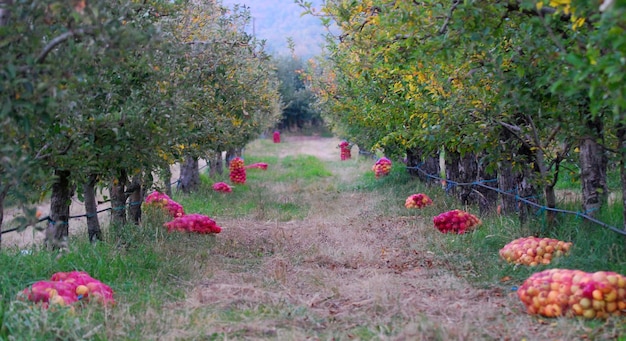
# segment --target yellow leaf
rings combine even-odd
[[[572,28],[574,31],[578,29],[576,28],[582,27],[583,23],[584,25],[585,20],[584,18],[580,18],[574,19],[577,17],[573,16],[572,15],[572,19],[573,23]]]

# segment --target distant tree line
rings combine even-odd
[[[277,127],[280,130],[298,131],[304,128],[317,127],[323,126],[324,122],[318,110],[312,105],[315,101],[315,95],[310,88],[306,86],[303,72],[306,66],[303,60],[299,57],[295,55],[289,56],[280,56],[276,57],[276,69],[278,77],[280,81],[279,92],[281,96],[282,105],[282,115]]]

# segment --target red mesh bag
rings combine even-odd
[[[239,157],[235,157],[235,158],[231,160],[229,167],[230,174],[229,175],[231,182],[237,184],[245,184],[246,180],[246,171],[243,159]]]
[[[151,193],[146,197],[145,202],[146,204],[151,205],[160,206],[168,212],[170,216],[175,217],[179,217],[185,215],[182,205],[171,199],[167,194],[156,191]]]
[[[190,232],[202,234],[219,233],[221,232],[221,227],[217,225],[215,221],[209,217],[205,215],[199,214],[189,214],[182,217],[179,217],[169,222],[164,224],[169,232],[177,231],[186,232]]]
[[[416,208],[422,208],[433,204],[432,200],[425,194],[421,193],[417,193],[419,194],[414,194],[409,196],[406,200],[405,203],[405,207],[409,209]]]
[[[454,210],[445,212],[433,218],[434,223],[436,228],[443,233],[452,233],[461,234],[478,226],[482,223],[480,219],[473,215],[467,212],[459,210]]]
[[[540,315],[548,317],[569,316],[581,316],[585,318],[605,318],[609,316],[618,316],[626,314],[626,277],[615,272],[603,271],[589,273],[578,270],[560,269],[549,269],[532,275],[518,288],[517,293],[519,298],[526,307],[528,313],[534,315]]]

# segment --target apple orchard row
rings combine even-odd
[[[578,270],[558,269],[551,269],[532,274],[517,290],[517,294],[529,314],[548,317],[569,316],[580,316],[586,318],[603,318],[626,314],[626,277],[614,272],[603,271],[589,273]],[[50,281],[39,281],[22,292],[18,298],[40,303],[45,307],[52,305],[70,305],[79,301],[88,301],[91,297],[102,303],[115,303],[111,288],[83,272],[56,273]],[[549,265],[554,258],[564,256],[569,253],[572,243],[548,238],[525,237],[511,241],[499,251],[500,258],[507,262],[526,266]],[[221,233],[221,228],[214,220],[204,214],[186,214],[182,206],[163,193],[154,192],[147,196],[145,202],[147,206],[159,208],[168,214],[172,220],[163,224],[169,232],[179,231],[206,234]],[[481,220],[472,214],[461,210],[456,209],[439,214],[433,218],[434,227],[443,233],[463,234],[481,226]],[[246,181],[246,169],[255,168],[266,170],[267,164],[261,163],[245,166],[242,158],[234,158],[229,166],[231,183],[243,185]],[[411,194],[405,201],[406,209],[421,209],[434,203],[425,193]],[[391,162],[386,158],[380,158],[372,168],[377,179],[388,175],[391,169]],[[233,187],[223,182],[217,182],[212,186],[215,191],[226,193],[232,192]]]

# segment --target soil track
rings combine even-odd
[[[221,221],[225,228],[211,249],[211,263],[203,265],[202,274],[185,302],[174,304],[172,308],[188,311],[207,309],[227,310],[260,307],[276,307],[280,311],[308,311],[314,314],[295,317],[261,317],[257,320],[244,320],[235,325],[223,323],[223,333],[234,333],[250,339],[278,339],[299,340],[310,339],[311,331],[330,330],[330,334],[359,339],[359,329],[366,328],[374,332],[367,338],[406,340],[573,340],[579,337],[580,331],[572,328],[566,320],[557,319],[547,323],[528,316],[516,295],[509,287],[495,284],[491,288],[476,289],[464,278],[472,272],[460,273],[457,266],[450,264],[445,254],[428,251],[432,244],[442,240],[442,235],[430,226],[430,217],[389,216],[377,206],[378,197],[374,193],[347,192],[331,193],[322,191],[318,194],[312,192],[305,198],[311,207],[309,216],[303,220],[283,222],[243,218]],[[337,139],[286,137],[283,142],[290,146],[280,151],[281,156],[292,154],[310,154],[327,161],[335,173],[334,181],[350,181],[353,168],[332,166],[339,156]],[[365,169],[372,167],[366,162],[360,162]],[[168,336],[173,339],[178,336],[174,333]]]

